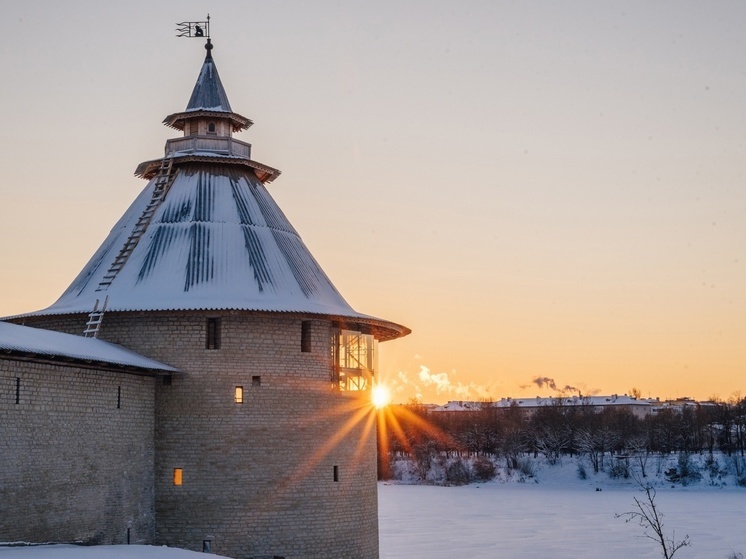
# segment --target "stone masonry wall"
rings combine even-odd
[[[158,543],[200,551],[207,540],[212,552],[242,559],[266,557],[302,558],[378,558],[375,417],[368,393],[341,393],[332,388],[331,336],[335,330],[330,320],[311,320],[311,352],[301,352],[301,318],[233,312],[195,313],[106,313],[99,336],[181,369],[185,374],[172,376],[170,384],[159,382],[156,388],[156,467],[155,482]],[[207,317],[221,318],[221,349],[206,349]],[[68,325],[56,318],[55,329],[75,329],[80,319]],[[175,468],[182,469],[182,486],[173,485]],[[243,403],[234,402],[235,387],[243,386]]]
[[[0,359],[0,541],[53,542],[81,542],[95,544],[126,544],[128,528],[131,543],[155,543],[155,522],[153,488],[154,449],[154,381],[152,377],[39,363]]]

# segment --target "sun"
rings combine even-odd
[[[383,408],[390,403],[391,399],[391,394],[389,389],[383,385],[379,384],[374,386],[372,390],[372,401],[375,407],[379,409]]]

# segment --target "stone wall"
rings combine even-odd
[[[0,541],[52,542],[80,542],[94,544],[127,543],[128,531],[131,543],[155,543],[155,523],[153,482],[154,460],[154,377],[6,359],[0,359]]]
[[[244,312],[196,313],[106,313],[99,336],[181,369],[185,374],[172,376],[169,385],[160,380],[156,387],[156,461],[155,488],[158,543],[200,551],[207,540],[212,552],[240,558],[260,557],[309,558],[378,558],[378,524],[376,469],[375,417],[368,393],[341,393],[332,387],[331,337],[335,329],[330,320],[310,320],[311,351],[301,352],[302,317],[257,315]],[[221,318],[220,349],[206,349],[207,318]],[[54,328],[74,332],[81,319],[77,318],[69,324],[54,318]],[[182,469],[182,486],[173,485],[175,468]],[[235,387],[243,387],[243,403],[234,402]]]

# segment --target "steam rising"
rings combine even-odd
[[[398,380],[394,381],[393,392],[400,393],[407,389],[414,390],[417,399],[423,400],[423,392],[430,392],[434,391],[436,395],[446,396],[461,400],[482,400],[490,398],[489,388],[472,382],[467,384],[451,380],[447,372],[432,373],[430,369],[424,365],[420,365],[420,369],[415,378],[411,378],[405,371],[398,371]]]

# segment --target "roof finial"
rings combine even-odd
[[[207,38],[207,42],[206,43],[205,48],[207,52],[206,57],[206,59],[212,59],[211,52],[213,48],[213,46],[210,38]]]

